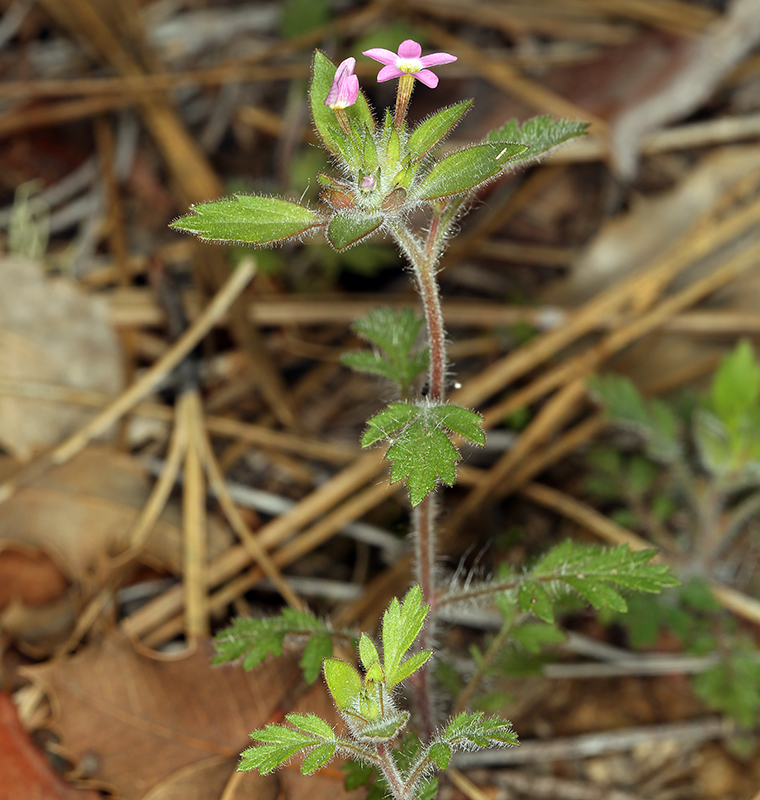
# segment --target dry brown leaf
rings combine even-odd
[[[0,546],[0,612],[12,600],[20,601],[27,605],[36,606],[49,603],[59,597],[66,591],[68,583],[53,560],[43,552],[37,549],[25,548],[13,545]]]
[[[26,800],[100,800],[101,795],[95,791],[77,789],[67,784],[54,772],[44,754],[37,749],[20,723],[17,711],[10,697],[4,693],[0,693],[0,778],[0,800],[18,800],[22,797]]]
[[[67,463],[49,470],[32,483],[20,489],[6,502],[0,505],[0,547],[5,540],[41,548],[49,553],[70,580],[82,579],[105,554],[118,552],[123,549],[130,531],[150,492],[151,482],[144,469],[132,457],[103,446],[91,446]],[[177,573],[181,570],[181,531],[179,510],[170,503],[146,542],[145,557],[147,561]],[[209,535],[209,557],[214,558],[229,546],[230,536],[220,524],[211,524]]]
[[[255,772],[235,773],[238,757],[231,758],[219,756],[196,762],[189,766],[176,772],[150,790],[141,800],[218,800],[227,788],[229,794],[224,795],[224,800],[277,800],[279,793],[278,779],[276,775],[262,776]],[[234,785],[234,791],[226,787]]]
[[[0,295],[0,374],[8,378],[64,385],[116,394],[121,391],[123,363],[118,339],[108,319],[106,308],[98,299],[82,293],[73,281],[63,278],[47,279],[40,264],[22,257],[0,257],[0,282],[4,288]],[[55,444],[83,425],[92,412],[31,399],[0,395],[0,444],[20,460],[27,460],[34,450]]]
[[[56,715],[54,726],[64,749],[80,761],[86,755],[99,765],[93,777],[110,785],[126,800],[168,800],[175,797],[173,784],[184,785],[185,771],[196,765],[195,778],[209,781],[208,793],[197,793],[192,797],[217,800],[212,788],[218,785],[225,768],[216,768],[211,760],[219,756],[233,766],[240,752],[249,744],[248,732],[280,718],[286,710],[310,710],[334,720],[335,716],[321,683],[301,698],[292,709],[288,704],[300,678],[297,656],[288,655],[267,661],[249,674],[236,665],[211,667],[212,645],[202,641],[191,656],[168,660],[156,660],[136,652],[127,641],[113,637],[91,645],[69,661],[25,668],[22,672],[49,692]],[[297,778],[298,786],[305,781],[309,788],[296,790],[296,796],[308,790],[310,800],[332,800],[344,794],[338,772],[334,777],[320,780]],[[254,789],[252,794],[239,796],[265,797],[270,785],[245,776],[239,785]]]

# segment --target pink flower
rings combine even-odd
[[[434,88],[438,85],[439,79],[428,67],[440,65],[457,61],[456,57],[447,53],[436,53],[421,57],[422,45],[410,39],[401,43],[396,54],[384,48],[373,48],[363,52],[363,54],[385,65],[378,74],[377,79],[379,83],[409,74],[421,81],[430,88]]]
[[[333,109],[344,109],[354,104],[358,98],[359,88],[358,77],[354,74],[355,58],[348,58],[339,65],[336,71],[334,79],[324,104]]]

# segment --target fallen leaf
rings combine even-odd
[[[0,547],[0,612],[12,600],[17,600],[27,605],[36,606],[52,602],[65,592],[69,584],[53,560],[41,550],[8,545],[4,548]]]
[[[117,394],[123,386],[123,361],[119,341],[108,319],[106,308],[99,299],[83,293],[72,280],[64,278],[47,278],[40,264],[20,257],[0,257],[0,281],[4,289],[0,295],[0,374],[7,378],[62,385]],[[40,400],[0,395],[0,444],[19,460],[28,460],[36,449],[53,445],[86,423],[93,412]]]
[[[0,507],[0,549],[4,540],[41,548],[51,555],[70,581],[82,580],[104,554],[121,552],[140,510],[149,496],[152,482],[144,469],[130,456],[103,446],[90,446],[70,461],[46,472],[34,481],[20,489]],[[146,562],[178,574],[181,570],[182,535],[180,510],[170,503],[147,540],[144,556]],[[209,557],[214,558],[230,545],[231,535],[221,524],[212,522],[209,527]]]
[[[292,710],[310,710],[335,722],[336,717],[323,686],[319,683],[290,707],[291,693],[299,683],[298,655],[288,655],[268,660],[248,674],[237,665],[211,666],[212,645],[202,641],[190,656],[159,660],[137,653],[127,641],[114,637],[90,645],[69,661],[23,668],[21,673],[48,690],[56,714],[53,725],[63,748],[79,762],[87,755],[87,762],[99,765],[91,777],[110,785],[125,800],[173,800],[188,776],[196,778],[193,799],[218,800],[215,793],[226,768],[214,759],[227,760],[231,774],[240,752],[250,744],[248,733]],[[332,800],[345,794],[337,770],[334,776],[318,779],[287,775],[287,781],[298,781],[295,796],[318,800]],[[266,797],[271,785],[245,774],[239,784],[251,791],[236,796]],[[201,792],[201,780],[208,780],[207,791]]]
[[[0,783],[0,800],[88,800],[101,800],[101,795],[95,791],[78,789],[68,784],[57,774],[53,771],[47,758],[33,743],[21,724],[15,707],[10,697],[4,693],[0,693],[0,761],[2,776]]]

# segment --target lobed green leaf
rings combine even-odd
[[[410,589],[402,602],[395,597],[391,602],[383,617],[382,631],[384,666],[387,688],[392,688],[411,673],[404,674],[402,659],[422,630],[430,607],[422,602],[422,592],[420,586],[416,585]],[[427,655],[415,669],[419,668],[430,656]]]
[[[542,620],[548,623],[554,622],[554,612],[552,603],[548,594],[541,584],[529,580],[521,584],[518,591],[518,606],[523,612],[531,611]]]
[[[757,361],[751,344],[746,339],[739,342],[734,350],[722,360],[714,376],[710,392],[712,410],[723,424],[730,428],[737,426],[741,419],[757,409],[760,398],[760,366]]]
[[[437,740],[455,747],[464,748],[474,745],[481,748],[514,745],[518,745],[518,740],[509,721],[496,717],[485,717],[484,712],[462,712],[451,720]]]
[[[319,213],[299,204],[279,198],[256,195],[235,195],[230,198],[192,205],[191,213],[173,221],[170,225],[173,229],[194,234],[204,241],[236,243],[264,246],[296,237],[312,229],[326,225],[326,219]]]
[[[370,418],[367,423],[368,427],[363,436],[361,442],[362,447],[367,447],[383,439],[390,437],[393,433],[419,417],[421,410],[419,406],[407,403],[396,403]]]

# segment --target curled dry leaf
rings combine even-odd
[[[202,640],[191,656],[156,660],[137,653],[127,641],[115,638],[92,644],[68,661],[24,668],[23,673],[48,691],[57,714],[54,725],[64,748],[78,760],[87,754],[98,767],[92,777],[113,787],[123,800],[174,800],[191,775],[207,791],[181,797],[220,797],[217,790],[225,775],[232,778],[240,751],[251,743],[247,733],[293,710],[311,711],[333,721],[336,715],[320,683],[293,704],[292,692],[301,681],[297,654],[267,660],[252,672],[244,672],[237,664],[211,668],[212,644]],[[342,772],[322,776],[320,780],[304,779],[297,772],[292,776],[294,791],[286,796],[311,800],[332,800],[343,795]],[[240,791],[230,796],[268,798],[272,784],[248,772],[238,778]]]
[[[9,695],[0,692],[0,760],[2,780],[0,780],[0,800],[15,800],[19,798],[43,798],[47,800],[100,800],[101,796],[98,792],[78,789],[64,782],[62,778],[54,772],[48,759],[33,743],[21,724],[15,707]]]
[[[67,463],[49,470],[27,486],[20,489],[7,501],[0,505],[0,542],[14,542],[41,548],[53,558],[70,581],[84,580],[90,569],[108,554],[118,553],[124,548],[133,525],[149,495],[152,483],[145,471],[132,457],[103,446],[90,446]],[[146,542],[144,561],[176,573],[181,572],[181,519],[179,509],[170,503]],[[220,523],[209,525],[209,558],[219,555],[230,544],[230,534]]]
[[[106,307],[96,298],[85,294],[70,280],[63,278],[46,278],[40,264],[22,257],[0,257],[0,280],[3,290],[0,294],[0,374],[7,378],[62,385],[117,394],[122,388],[122,355],[117,337],[107,317]],[[20,460],[27,460],[34,450],[55,444],[83,425],[92,412],[47,402],[0,395],[0,445]]]

